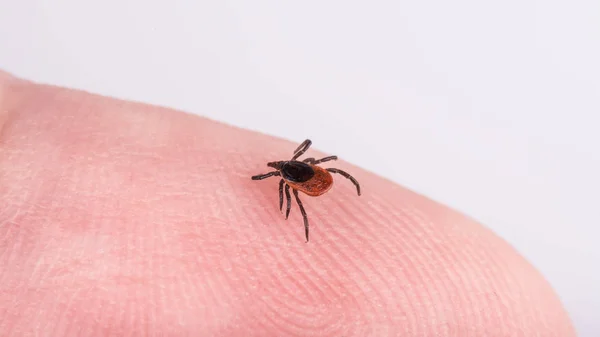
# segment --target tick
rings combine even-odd
[[[279,198],[280,210],[282,212],[284,189],[287,201],[286,218],[287,221],[291,208],[291,202],[290,187],[292,190],[303,217],[305,230],[306,242],[309,242],[309,226],[307,214],[299,197],[299,191],[309,196],[314,197],[322,195],[330,190],[333,184],[333,178],[331,173],[336,173],[341,175],[348,179],[356,186],[357,194],[361,195],[359,182],[356,179],[346,172],[336,168],[323,168],[316,165],[325,162],[339,159],[335,155],[322,158],[317,160],[314,158],[307,158],[301,161],[296,160],[305,153],[312,144],[311,140],[307,139],[295,150],[292,159],[285,161],[280,161],[268,162],[266,165],[276,170],[268,173],[252,176],[252,180],[262,180],[274,176],[282,177],[279,183]]]

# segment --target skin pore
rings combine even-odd
[[[576,336],[558,297],[540,274],[509,245],[479,224],[461,214],[339,159],[334,166],[352,173],[361,182],[362,196],[357,198],[355,187],[339,176],[330,192],[317,198],[302,197],[311,221],[311,242],[305,243],[301,215],[295,204],[287,222],[278,208],[278,179],[255,182],[249,177],[266,169],[265,162],[289,156],[296,143],[240,129],[181,112],[28,82],[0,72],[0,331],[0,336],[513,336]],[[328,155],[311,148],[310,155],[319,158]]]

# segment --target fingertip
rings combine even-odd
[[[344,179],[336,179],[332,190],[319,198],[307,198],[305,204],[309,210],[311,246],[302,246],[302,218],[298,209],[284,217],[292,224],[286,227],[277,208],[277,178],[258,183],[246,179],[254,168],[263,168],[266,161],[288,157],[296,143],[224,125],[206,119],[134,104],[116,104],[100,97],[81,99],[81,92],[78,100],[65,100],[43,130],[31,130],[25,122],[15,134],[48,133],[59,149],[71,151],[43,172],[64,172],[66,167],[74,168],[55,187],[46,189],[45,205],[68,204],[70,210],[85,210],[75,222],[67,218],[54,219],[69,246],[86,234],[81,222],[103,231],[106,236],[123,244],[123,251],[141,267],[131,271],[127,259],[118,256],[124,265],[95,254],[97,266],[114,266],[116,275],[140,272],[135,278],[147,283],[157,280],[169,285],[169,302],[154,303],[159,322],[164,312],[184,313],[173,320],[178,328],[228,326],[239,328],[240,334],[251,331],[256,335],[313,335],[325,327],[330,335],[370,335],[515,336],[574,336],[571,325],[555,294],[539,274],[514,249],[480,225],[450,209],[341,160],[335,163],[353,174],[369,192],[355,199],[355,186]],[[39,146],[32,146],[30,151],[14,151],[22,155],[31,155],[31,163],[40,163]],[[101,215],[125,209],[120,220],[109,221]],[[125,311],[112,301],[93,310]],[[76,114],[84,109],[79,101],[94,107],[94,114]],[[85,130],[85,142],[75,141],[78,130]],[[156,298],[162,298],[165,288],[156,287]],[[95,224],[85,222],[92,217],[105,219]],[[76,187],[60,185],[70,181],[81,182]],[[48,114],[36,114],[31,118],[47,118]],[[96,166],[116,168],[96,171]],[[132,305],[144,305],[145,297]],[[305,244],[310,242],[305,225]],[[94,178],[92,173],[101,174],[102,179]],[[60,261],[71,261],[65,254]],[[74,237],[67,235],[74,228]],[[43,211],[52,207],[37,207]]]

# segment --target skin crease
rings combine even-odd
[[[363,193],[359,198],[352,183],[336,174],[332,190],[317,199],[301,194],[311,225],[311,241],[305,244],[301,214],[295,202],[287,222],[278,209],[278,177],[253,182],[250,176],[270,171],[265,162],[287,159],[301,140],[292,142],[240,129],[181,112],[93,95],[88,93],[31,83],[0,72],[0,277],[0,336],[512,336],[575,336],[574,329],[557,296],[539,273],[506,243],[484,227],[461,214],[341,160],[321,164],[346,170],[360,181]],[[321,158],[317,144],[306,156]]]

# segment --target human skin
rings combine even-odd
[[[343,177],[335,174],[333,190],[318,198],[301,195],[311,223],[310,242],[305,242],[301,215],[295,203],[287,222],[279,210],[278,178],[252,182],[250,176],[270,171],[265,162],[288,158],[301,139],[292,142],[214,122],[191,114],[25,81],[0,72],[0,336],[487,336],[575,336],[575,332],[557,296],[542,276],[507,243],[473,220],[449,208],[341,160],[322,164],[348,171],[361,183],[362,195],[357,197],[355,187]],[[318,158],[327,154],[311,148],[306,155]]]

